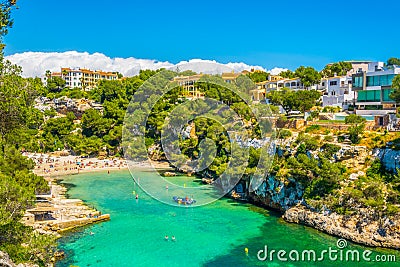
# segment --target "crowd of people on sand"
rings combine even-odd
[[[41,175],[61,175],[74,174],[82,172],[87,172],[99,170],[108,170],[109,174],[111,169],[120,169],[127,168],[127,164],[124,159],[117,158],[109,159],[88,158],[84,158],[79,156],[74,156],[70,155],[66,156],[58,156],[41,153],[32,153],[24,152],[23,155],[33,160],[35,164],[35,173]]]

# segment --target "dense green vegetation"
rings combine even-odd
[[[46,193],[49,189],[47,183],[43,178],[31,173],[34,163],[22,156],[20,151],[21,145],[29,140],[31,131],[36,131],[42,121],[42,116],[33,107],[33,99],[39,93],[37,89],[37,80],[21,78],[21,69],[4,59],[3,52],[4,45],[1,45],[0,58],[0,141],[1,148],[0,153],[0,250],[6,251],[16,263],[30,261],[45,266],[49,261],[55,246],[54,238],[37,234],[33,229],[22,224],[21,219],[26,209],[33,207],[36,193]],[[8,32],[8,28],[12,26],[12,20],[10,14],[16,1],[2,1],[0,8],[0,32],[2,36]]]
[[[332,201],[331,206],[340,213],[345,214],[352,214],[357,213],[360,208],[368,208],[372,210],[377,218],[387,215],[396,215],[399,211],[398,204],[400,204],[400,176],[386,171],[378,159],[372,163],[371,166],[367,171],[366,175],[351,183],[341,192],[336,192],[331,199]]]
[[[400,75],[396,75],[392,83],[392,88],[395,90],[390,94],[390,98],[397,102],[395,103],[400,103]]]
[[[301,66],[295,70],[295,76],[299,78],[301,78],[300,79],[302,83],[305,87],[309,87],[315,84],[318,84],[321,80],[321,74],[316,70],[312,67],[307,67]]]
[[[168,78],[169,72],[162,72],[161,77],[155,76],[143,84],[145,90],[137,92],[135,99],[140,99],[140,103],[135,101],[128,106],[128,110],[134,110],[133,114],[128,116],[128,121],[138,123],[143,119],[140,114],[150,113],[146,121],[145,140],[147,146],[159,147],[158,157],[164,157],[164,149],[161,145],[161,134],[164,133],[166,140],[171,140],[167,143],[175,143],[173,125],[183,125],[183,128],[191,127],[191,138],[186,138],[178,134],[178,145],[183,153],[174,153],[169,157],[173,165],[180,169],[195,169],[194,164],[200,160],[200,164],[208,167],[198,172],[205,176],[212,177],[218,177],[228,168],[228,164],[232,157],[232,153],[240,153],[241,149],[232,150],[230,137],[227,130],[238,130],[252,138],[261,138],[261,132],[271,132],[271,127],[266,119],[261,118],[270,116],[269,105],[257,105],[253,106],[248,104],[247,83],[240,78],[249,79],[245,77],[239,77],[235,83],[227,84],[218,76],[204,76],[195,86],[205,95],[206,100],[190,100],[180,97],[181,88],[177,87],[166,93],[158,100],[153,100],[152,92],[162,92],[165,88],[164,84],[170,85]],[[248,175],[254,171],[260,152],[252,148],[248,152],[255,157],[250,157],[248,166],[244,172]],[[139,147],[132,148],[138,142],[130,142],[126,150],[132,158],[138,159],[147,152]],[[204,147],[206,140],[212,140],[215,145],[215,157],[211,152],[213,145]],[[240,162],[248,161],[244,154],[234,159]],[[126,129],[135,129],[136,126],[127,124]],[[165,123],[167,117],[172,126],[165,129],[169,124]],[[142,93],[147,95],[146,100],[141,98]],[[199,111],[206,116],[198,116]],[[257,108],[255,114],[251,108]],[[215,100],[210,102],[209,98]],[[170,73],[173,78],[174,73]],[[132,141],[136,137],[132,136]]]
[[[309,87],[320,82],[321,78],[321,74],[316,70],[312,67],[308,67],[300,66],[293,73],[291,70],[287,70],[280,73],[279,75],[284,78],[300,78],[301,83],[306,87]]]
[[[275,156],[272,175],[274,175],[277,179],[287,181],[289,184],[292,178],[304,187],[304,197],[308,205],[317,209],[325,208],[345,215],[358,214],[361,208],[368,209],[372,216],[376,218],[382,218],[382,216],[393,216],[399,212],[400,196],[400,178],[399,174],[395,174],[387,171],[378,160],[371,162],[365,162],[368,168],[366,174],[355,180],[349,180],[349,174],[353,171],[345,167],[342,163],[333,161],[334,155],[339,151],[340,146],[322,141],[316,136],[312,136],[308,134],[300,133],[297,139],[293,144],[296,152],[294,155],[288,152]]]
[[[295,73],[290,70],[287,70],[282,72],[278,75],[284,78],[294,78],[296,77]]]
[[[346,62],[340,61],[342,62],[338,62],[326,65],[322,71],[321,70],[321,74],[323,77],[327,77],[342,76],[347,75],[347,72],[351,70],[352,68],[352,66],[350,62]]]
[[[195,86],[207,98],[214,99],[217,103],[188,100],[183,97],[183,88],[169,82],[174,76],[196,74],[190,71],[163,71],[160,76],[153,76],[161,71],[142,70],[137,76],[114,81],[101,81],[95,89],[88,92],[77,88],[65,88],[65,81],[58,77],[49,77],[44,87],[40,79],[21,78],[21,69],[5,60],[1,51],[0,59],[0,249],[8,252],[14,261],[21,262],[30,260],[42,266],[47,263],[55,248],[53,237],[39,235],[20,222],[26,209],[33,207],[36,193],[46,193],[49,189],[45,180],[32,173],[33,163],[22,156],[21,151],[51,152],[67,149],[78,155],[101,156],[122,156],[126,153],[133,158],[146,159],[148,150],[152,150],[154,159],[165,159],[166,153],[161,145],[163,138],[174,137],[165,122],[173,120],[191,131],[185,138],[180,132],[172,145],[179,147],[181,153],[172,154],[171,162],[181,171],[184,167],[206,177],[216,178],[229,169],[229,161],[235,157],[236,165],[229,171],[241,173],[240,166],[244,161],[243,179],[248,179],[254,174],[259,161],[268,160],[262,157],[265,148],[241,149],[245,145],[232,142],[229,130],[236,130],[252,139],[263,139],[267,133],[271,136],[275,135],[282,141],[292,137],[292,132],[284,129],[275,134],[267,117],[279,113],[278,107],[261,104],[249,104],[248,90],[254,87],[253,83],[268,80],[269,74],[265,72],[255,72],[240,76],[231,84],[224,83],[221,77],[205,75]],[[396,205],[400,203],[400,176],[385,171],[379,162],[365,163],[370,167],[365,175],[354,181],[348,181],[349,170],[341,163],[335,161],[335,155],[341,148],[333,143],[334,137],[327,134],[322,141],[318,134],[323,130],[321,126],[313,125],[306,128],[291,145],[291,151],[274,158],[272,175],[286,182],[294,180],[304,187],[304,197],[308,204],[316,208],[326,207],[342,214],[353,214],[360,208],[370,208],[389,216],[398,212]],[[283,90],[270,92],[267,97],[275,105],[282,105],[287,112],[297,110],[304,113],[319,105],[320,92],[313,90],[293,91],[283,87]],[[33,107],[34,98],[44,96],[52,99],[64,97],[76,99],[86,98],[102,105],[102,111],[91,108],[84,111],[68,112],[61,116],[53,109],[41,112]],[[293,72],[289,70],[281,73],[282,77],[291,78],[298,77],[306,87],[319,83],[322,77],[331,77],[335,74],[344,75],[350,68],[349,63],[339,62],[326,66],[321,73],[310,67],[301,66]],[[349,139],[354,144],[360,143],[365,127],[365,119],[356,115],[346,116],[345,123],[351,125],[348,130]],[[2,1],[0,35],[5,35],[12,24],[10,16],[13,1]],[[129,136],[123,144],[124,130],[143,131],[144,147]],[[400,75],[393,80],[394,93],[390,97],[400,102]],[[207,116],[197,117],[196,111],[208,111]],[[197,171],[194,163],[199,163],[206,168]],[[312,111],[310,118],[318,118],[318,111]],[[337,137],[339,142],[344,141],[346,132]],[[383,139],[375,137],[376,143],[381,145]],[[335,108],[324,108],[325,112],[333,112]],[[396,60],[390,59],[387,64],[397,64]],[[134,95],[140,101],[130,103]],[[278,121],[288,120],[283,115]],[[175,88],[165,93],[170,86]],[[208,147],[210,139],[213,144]]]
[[[266,81],[268,80],[269,74],[269,73],[261,71],[255,71],[247,74],[250,79],[255,83]]]
[[[400,66],[400,58],[398,58],[392,57],[393,58],[389,58],[387,61],[387,65],[395,65]]]
[[[103,105],[103,113],[93,109],[87,109],[82,115],[80,124],[75,123],[77,114],[71,112],[67,113],[65,117],[54,117],[58,114],[54,109],[46,110],[44,114],[34,108],[31,115],[32,119],[29,130],[22,134],[25,136],[19,141],[19,146],[29,151],[44,152],[51,152],[59,150],[68,149],[79,155],[90,155],[94,156],[100,154],[121,156],[122,152],[120,144],[122,139],[122,126],[125,113],[131,97],[134,93],[147,78],[156,73],[155,71],[146,70],[141,72],[138,76],[118,81],[102,81],[97,88],[89,92],[76,88],[63,88],[59,91],[51,90],[51,86],[44,87],[40,81],[35,80],[34,87],[37,96],[45,96],[51,99],[58,98],[64,96],[76,99],[85,98],[96,101]],[[9,118],[9,116],[2,116],[2,118]]]
[[[298,110],[304,112],[310,110],[313,106],[317,105],[320,98],[320,93],[315,90],[305,90],[293,91],[289,89],[285,88],[283,90],[277,91],[272,91],[266,96],[273,104],[277,105],[281,105],[288,112],[294,110]]]
[[[345,178],[345,174],[346,168],[339,163],[333,163],[330,161],[335,153],[340,149],[337,145],[323,144],[317,139],[307,134],[300,134],[294,144],[296,149],[296,155],[284,154],[280,157],[276,155],[273,170],[275,170],[273,174],[279,179],[289,180],[289,178],[293,179],[303,185],[304,191],[304,196],[306,200],[320,199],[329,194],[335,189],[339,188],[339,182]],[[308,150],[317,152],[317,157],[307,155]]]
[[[364,131],[365,127],[365,123],[366,119],[358,115],[352,114],[348,116],[346,116],[345,121],[346,124],[351,124],[351,127],[348,128],[349,136],[350,141],[354,144],[358,144],[359,143],[361,139],[361,135]]]

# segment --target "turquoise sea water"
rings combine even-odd
[[[392,250],[373,250],[372,258],[379,254],[395,254],[398,263],[327,261],[319,262],[282,262],[275,259],[272,263],[268,261],[259,261],[256,253],[267,245],[270,251],[284,249],[288,251],[295,249],[301,251],[307,249],[319,252],[330,247],[336,249],[337,238],[326,235],[310,228],[294,224],[288,224],[281,219],[279,214],[259,208],[249,204],[237,203],[228,199],[221,199],[211,204],[195,208],[191,207],[179,208],[160,203],[145,194],[134,184],[128,171],[115,171],[110,174],[102,173],[83,174],[65,178],[64,183],[69,184],[69,197],[82,199],[103,212],[111,214],[111,221],[84,228],[68,234],[59,241],[60,247],[68,256],[62,261],[58,262],[56,266],[184,266],[397,266],[400,259],[400,253]],[[368,248],[349,243],[346,249],[355,249],[361,252]],[[170,179],[178,179],[190,185],[192,178],[175,177]],[[165,235],[176,237],[176,242],[164,240]],[[133,189],[140,194],[137,201],[132,193]],[[244,251],[245,247],[249,250],[248,255]]]

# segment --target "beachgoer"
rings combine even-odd
[[[176,241],[175,237],[173,236],[171,237],[172,241]]]
[[[165,235],[165,240],[168,240],[169,239],[168,235]]]
[[[139,197],[139,195],[137,193],[135,197],[137,200]]]

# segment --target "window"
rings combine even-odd
[[[330,81],[329,85],[332,86],[336,86],[337,85],[337,81]]]
[[[363,77],[361,76],[359,77],[354,77],[354,87],[363,87]]]
[[[382,89],[383,101],[393,101],[390,97],[390,95],[392,91],[391,89],[384,89],[383,91]]]
[[[358,94],[357,101],[360,102],[380,102],[381,100],[380,98],[381,90],[365,90],[363,91],[359,91]]]
[[[393,79],[395,75],[394,74],[390,74],[390,75],[370,76],[368,76],[367,79],[367,86],[391,86],[392,82]]]
[[[325,86],[325,82],[322,82],[322,86]]]

